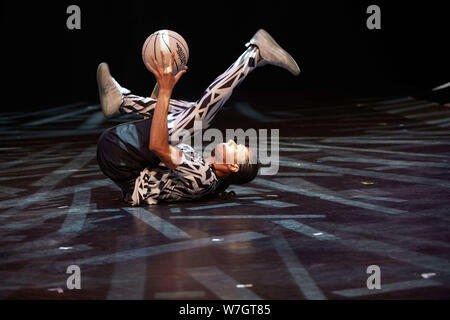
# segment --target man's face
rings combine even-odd
[[[218,144],[212,152],[212,154],[215,158],[215,162],[221,164],[236,164],[236,163],[240,164],[248,162],[249,156],[249,152],[248,148],[241,144],[237,145],[233,140],[230,140],[226,143],[222,143]]]

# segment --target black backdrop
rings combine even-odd
[[[426,90],[449,81],[450,69],[448,60],[449,16],[443,2],[423,1],[393,1],[389,2],[371,1],[211,1],[207,2],[189,1],[71,1],[2,1],[2,55],[3,101],[0,111],[10,111],[11,107],[29,109],[61,105],[77,101],[98,101],[95,74],[97,63],[107,60],[113,74],[121,84],[142,95],[149,95],[154,85],[154,78],[145,68],[141,59],[141,47],[147,36],[158,29],[172,29],[183,35],[190,47],[189,71],[177,86],[174,95],[179,98],[194,99],[221,72],[225,70],[243,50],[245,44],[258,28],[264,28],[296,58],[303,73],[296,79],[282,69],[266,66],[264,72],[258,70],[245,81],[240,90],[253,93],[262,92],[355,96],[362,97],[371,96],[409,94]],[[81,30],[68,30],[66,26],[66,8],[71,4],[77,4],[81,9]],[[366,26],[366,9],[372,3],[381,7],[381,30],[368,30]]]

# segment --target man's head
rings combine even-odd
[[[259,166],[255,155],[251,149],[242,144],[238,145],[232,140],[230,140],[226,143],[220,143],[214,148],[211,154],[214,158],[214,165],[217,175],[221,178],[226,180],[231,184],[241,184],[246,183],[254,179],[257,174]]]

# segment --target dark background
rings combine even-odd
[[[124,86],[141,95],[149,95],[154,85],[153,75],[146,70],[141,59],[141,48],[147,36],[159,29],[171,29],[183,35],[190,47],[189,71],[177,86],[173,96],[185,99],[196,99],[206,87],[237,58],[244,49],[244,45],[260,27],[269,31],[279,43],[295,57],[302,71],[299,77],[293,77],[287,71],[270,66],[254,72],[242,85],[238,92],[310,95],[356,97],[393,96],[422,92],[449,81],[448,41],[450,16],[443,1],[382,1],[213,1],[205,2],[183,1],[72,1],[2,1],[2,55],[3,101],[0,111],[9,111],[13,108],[32,109],[66,104],[78,101],[98,102],[95,72],[99,62],[109,62],[113,76]],[[81,7],[81,30],[68,30],[66,26],[66,9],[72,3]],[[377,4],[381,9],[381,30],[368,30],[366,26],[367,6]]]

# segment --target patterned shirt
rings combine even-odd
[[[182,151],[181,161],[176,169],[171,170],[165,166],[163,162],[160,163],[158,168],[146,169],[142,170],[139,177],[136,179],[134,191],[132,197],[132,205],[135,206],[143,204],[157,204],[158,200],[171,201],[191,200],[200,198],[213,192],[217,185],[218,180],[213,170],[197,152],[191,147],[185,144],[180,144],[175,146]]]

